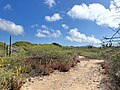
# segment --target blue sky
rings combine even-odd
[[[114,1],[108,0],[0,0],[0,41],[4,42],[8,42],[9,40],[9,35],[12,35],[13,41],[13,42],[20,41],[29,41],[35,43],[50,43],[57,42],[63,45],[67,45],[80,46],[87,45],[93,43],[96,45],[99,45],[100,41],[103,37],[104,36],[110,36],[114,33],[107,27],[115,28],[118,28],[118,20],[114,21],[112,17],[108,20],[105,20],[106,17],[108,19],[108,14],[110,15],[114,15],[116,10],[114,5],[113,7],[113,3],[117,2],[116,6],[117,5],[120,5],[117,1],[119,0],[112,0]]]

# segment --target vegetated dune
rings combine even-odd
[[[70,71],[66,72],[61,72],[55,71],[51,74],[49,76],[45,76],[32,78],[26,83],[22,86],[20,90],[108,90],[110,89],[106,88],[104,84],[106,82],[103,82],[104,78],[108,78],[107,77],[106,73],[105,75],[104,72],[106,70],[102,69],[101,64],[102,62],[103,64],[104,60],[98,60],[94,59],[96,60],[89,59],[91,60],[86,60],[80,61],[80,63],[76,64],[78,65],[70,69]]]

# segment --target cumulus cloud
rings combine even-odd
[[[46,25],[41,25],[41,28],[46,30],[50,30],[49,29]]]
[[[57,21],[61,19],[62,19],[62,18],[59,13],[56,13],[52,16],[45,16],[45,20],[50,22]]]
[[[49,7],[50,8],[54,6],[55,4],[56,6],[56,4],[55,0],[44,0],[44,3],[48,5]]]
[[[30,26],[32,27],[30,28],[35,28],[40,26],[38,24],[34,24]]]
[[[120,20],[119,15],[120,17],[120,12],[117,11],[120,11],[120,1],[118,0],[113,0],[115,1],[111,1],[111,3],[109,9],[106,8],[102,5],[98,3],[95,3],[87,5],[86,4],[78,5],[73,6],[72,9],[71,9],[66,13],[73,18],[78,19],[84,19],[92,21],[95,21],[97,25],[108,26],[108,27],[117,28],[119,27]]]
[[[110,9],[117,10],[119,10],[120,12],[120,0],[114,0],[110,2],[111,4],[110,5]]]
[[[19,25],[16,25],[14,22],[8,21],[4,19],[1,19],[0,17],[0,30],[8,32],[12,34],[17,35],[22,34],[24,31],[23,26]]]
[[[30,26],[32,27],[30,28],[41,28],[47,30],[48,30],[48,27],[45,25],[34,24]]]
[[[71,29],[68,34],[70,35],[65,37],[67,38],[66,39],[70,41],[78,42],[82,42],[95,43],[100,43],[102,42],[98,39],[97,39],[93,36],[89,37],[91,36],[86,36],[86,35],[79,32],[78,33],[78,29],[76,28],[72,29]]]
[[[12,10],[12,6],[10,4],[6,4],[4,7],[4,10],[7,11],[11,11]]]
[[[61,30],[53,30],[44,25],[42,25],[40,29],[38,29],[36,34],[35,35],[35,36],[40,38],[45,37],[43,38],[48,37],[52,37],[56,38],[61,36],[63,34],[59,31]]]
[[[69,26],[65,24],[62,24],[62,27],[65,29],[69,29]]]

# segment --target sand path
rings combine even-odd
[[[104,62],[104,60],[97,60],[93,59],[95,60],[90,59],[90,60],[81,61],[81,62],[77,64],[78,65],[73,68],[70,68],[72,69],[68,72],[63,72],[55,71],[51,74],[49,76],[37,77],[33,78],[31,82],[27,82],[21,89],[22,90],[105,90],[104,87],[104,85],[102,85],[101,80],[105,78],[105,76],[106,75],[102,74],[103,70],[100,64],[98,64]]]

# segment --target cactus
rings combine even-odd
[[[9,45],[7,45],[6,48],[6,54],[8,57],[9,53]]]
[[[10,34],[10,40],[9,51],[9,56],[11,56],[12,52],[12,38]]]
[[[3,44],[4,51],[4,55],[6,55],[6,43]]]

